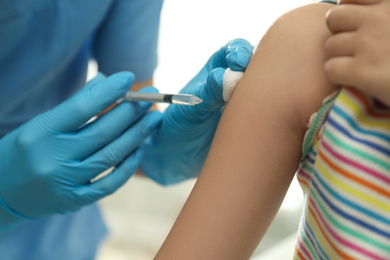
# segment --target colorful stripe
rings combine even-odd
[[[323,1],[319,1],[319,3],[324,3],[337,4],[337,1],[333,0],[321,0]]]
[[[305,194],[305,210],[299,232],[293,259],[390,259],[390,108],[379,106],[375,100],[351,88],[343,88],[335,100],[331,110],[323,122],[317,122],[325,127],[322,135],[318,137],[316,143],[311,144],[311,149],[302,162],[297,172],[297,178]]]

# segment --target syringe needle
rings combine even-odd
[[[182,105],[188,105],[193,106],[202,103],[202,99],[199,98],[193,95],[187,94],[165,94],[161,93],[141,92],[129,91],[121,98],[117,100],[117,103],[120,103],[124,101],[128,101],[132,102],[141,101],[157,103],[168,103]]]
[[[187,105],[193,106],[199,104],[203,102],[203,100],[193,95],[183,94],[174,94],[172,97],[172,104]]]

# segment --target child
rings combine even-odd
[[[345,83],[335,76],[337,71],[332,60],[343,46],[333,47],[325,23],[324,16],[332,5],[326,4],[315,4],[299,8],[286,14],[274,24],[259,45],[244,76],[224,112],[207,160],[197,183],[166,241],[155,259],[249,259],[279,208],[288,187],[299,164],[298,178],[306,195],[305,211],[299,233],[295,255],[295,259],[385,259],[390,254],[388,235],[389,220],[385,217],[390,209],[389,196],[386,189],[389,179],[389,153],[383,152],[389,149],[390,112],[382,103],[388,104],[385,84],[377,84],[386,80],[386,75],[371,88],[367,90],[363,84],[357,87],[380,99],[380,103],[371,97],[348,87],[339,90],[338,84]],[[337,112],[351,112],[351,120],[337,119]],[[347,131],[341,131],[330,122],[334,119],[334,123],[343,122],[347,127]],[[314,119],[308,132],[306,124],[311,116],[316,111]],[[334,15],[330,12],[328,19],[332,33]],[[331,134],[336,134],[340,141],[329,143]],[[363,127],[358,139],[353,138],[358,128]],[[363,152],[368,149],[376,154],[369,156]],[[355,129],[348,129],[355,122],[360,126]],[[357,160],[361,160],[360,168],[356,166]],[[326,75],[336,84],[332,84],[327,80]],[[377,60],[387,61],[381,55]],[[326,76],[322,67],[326,60],[325,68]],[[357,142],[359,150],[353,147]],[[303,139],[305,144],[301,153]],[[364,82],[369,83],[374,77]],[[350,152],[358,151],[358,155]]]
[[[225,109],[206,162],[198,180],[189,198],[166,241],[157,255],[155,259],[248,259],[254,251],[278,210],[300,161],[302,143],[310,115],[321,107],[323,99],[339,88],[328,82],[323,71],[323,64],[326,59],[323,46],[329,34],[324,18],[326,13],[333,6],[329,4],[314,4],[299,8],[286,14],[271,27],[257,48],[248,67],[235,92]]]

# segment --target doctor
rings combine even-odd
[[[167,185],[197,176],[204,162],[220,116],[220,109],[224,103],[222,97],[222,77],[226,68],[238,71],[245,70],[252,52],[252,46],[244,40],[233,40],[216,52],[196,76],[182,89],[181,93],[191,93],[205,100],[218,100],[192,107],[170,106],[162,115],[159,111],[148,112],[150,103],[122,103],[88,126],[81,127],[88,119],[101,112],[130,89],[135,90],[152,83],[152,76],[157,63],[156,54],[159,22],[162,0],[35,0],[0,0],[0,259],[6,260],[33,259],[93,259],[106,230],[95,202],[112,193],[127,181],[139,167],[149,177],[160,184]],[[88,60],[95,58],[102,73],[85,85]],[[95,182],[90,180],[112,166],[116,167],[111,174]],[[153,87],[140,90],[155,92]]]

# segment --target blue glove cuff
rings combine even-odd
[[[199,163],[194,165],[195,164],[188,163],[188,160],[197,159],[204,159],[198,151],[199,147],[191,147],[191,145],[183,145],[185,146],[184,150],[180,148],[180,144],[176,146],[172,144],[165,144],[161,142],[162,137],[160,139],[157,132],[152,137],[148,138],[142,145],[143,155],[140,165],[141,169],[145,175],[161,185],[173,185],[189,179],[197,177],[201,169],[203,164]]]
[[[2,199],[0,199],[0,233],[4,232],[9,229],[21,223],[26,220],[30,219],[23,216],[22,216],[8,207]]]

